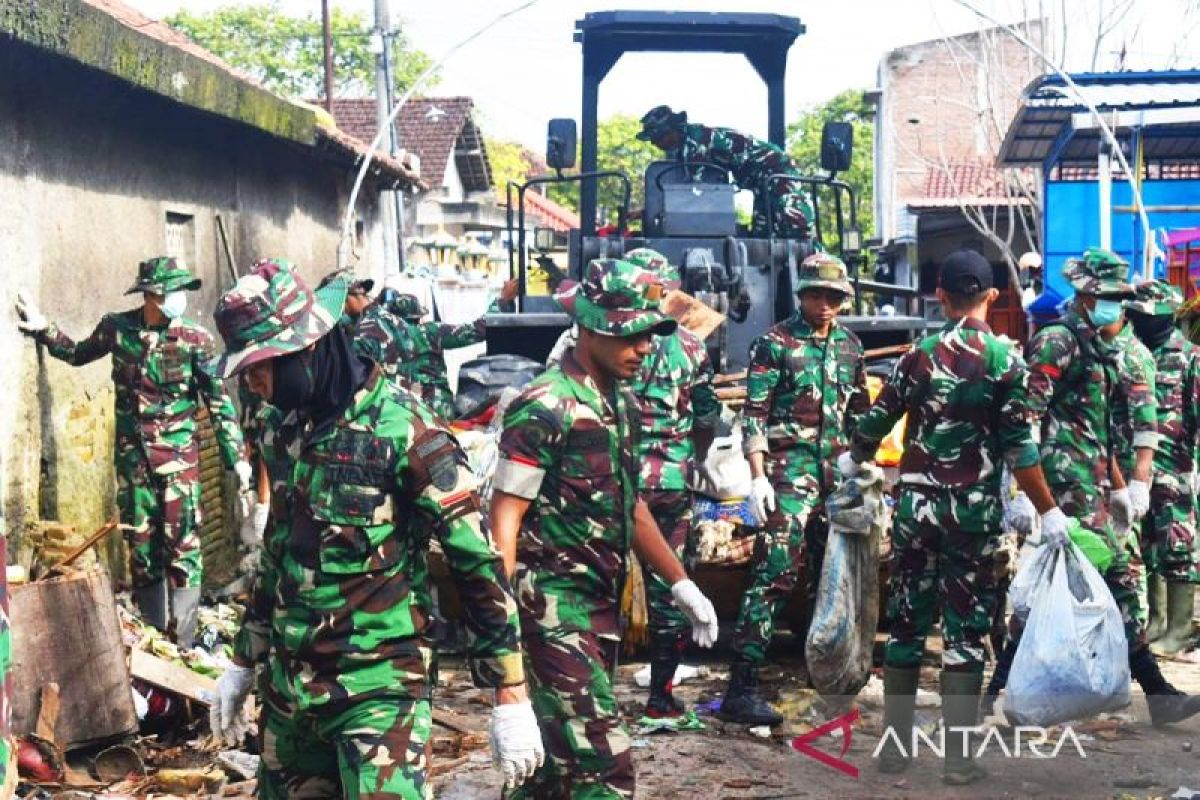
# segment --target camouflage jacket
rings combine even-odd
[[[729,169],[735,182],[743,189],[758,192],[764,179],[769,175],[785,173],[801,174],[794,161],[777,145],[727,128],[713,127],[693,123],[684,126],[684,139],[679,154],[683,160],[691,162],[706,161]]]
[[[377,363],[389,378],[398,378],[402,370],[403,353],[400,348],[404,341],[406,322],[382,306],[372,303],[363,313],[353,332],[353,343],[356,350]]]
[[[429,403],[440,413],[448,413],[444,406],[451,396],[444,355],[446,350],[470,346],[486,341],[486,323],[483,317],[469,323],[454,325],[435,322],[417,323],[405,321],[389,312],[375,313],[359,323],[356,336],[361,351],[380,363],[405,386]]]
[[[641,404],[641,430],[639,487],[644,490],[686,490],[693,465],[694,445],[691,438],[693,427],[714,429],[720,417],[720,406],[713,387],[713,370],[703,342],[684,328],[679,328],[672,336],[654,336],[652,349],[639,372],[628,385]]]
[[[1069,310],[1061,321],[1043,326],[1026,346],[1026,358],[1029,368],[1028,391],[1030,419],[1040,432],[1040,451],[1046,479],[1057,495],[1073,486],[1105,491],[1111,484],[1110,460],[1116,455],[1116,436],[1113,414],[1117,396],[1127,391],[1119,376],[1119,350],[1115,344],[1108,342],[1074,310]],[[1157,434],[1145,432],[1133,436],[1133,447],[1156,446]]]
[[[817,476],[825,489],[832,489],[836,482],[832,467],[837,455],[846,449],[855,420],[870,407],[862,347],[856,335],[835,321],[827,338],[816,337],[800,312],[771,328],[751,344],[747,383],[747,398],[743,411],[744,453],[767,452],[769,458],[783,462],[789,474]]]
[[[147,327],[141,309],[106,314],[88,337],[76,343],[52,324],[38,338],[53,356],[77,367],[112,354],[111,374],[115,389],[116,451],[134,450],[143,452],[151,469],[158,474],[174,474],[198,463],[199,455],[195,418],[201,405],[206,406],[215,429],[225,465],[231,468],[243,455],[243,439],[234,407],[220,380],[210,371],[209,362],[215,352],[212,336],[199,325],[179,318],[162,327]]]
[[[1154,462],[1154,482],[1190,493],[1190,477],[1197,465],[1197,456],[1200,451],[1200,347],[1190,342],[1177,330],[1153,352],[1156,363],[1156,377],[1155,384],[1159,443]]]
[[[1135,459],[1133,443],[1136,434],[1144,434],[1136,438],[1144,442],[1149,440],[1152,433],[1156,442],[1158,430],[1155,391],[1155,358],[1134,333],[1132,325],[1126,324],[1112,342],[1119,348],[1118,372],[1122,390],[1114,396],[1113,421],[1116,437],[1116,453],[1118,462],[1127,480],[1131,475]]]
[[[560,363],[531,382],[506,411],[493,489],[533,501],[524,519],[518,546],[517,587],[523,632],[590,630],[603,637],[618,637],[618,590],[623,578],[624,560],[632,541],[637,490],[638,402],[626,388],[618,386],[607,399],[569,350]]]
[[[292,413],[265,426],[261,446],[272,480],[272,527],[265,537],[258,585],[235,643],[235,654],[249,661],[269,660],[269,689],[301,709],[347,699],[402,692],[428,698],[431,650],[429,640],[433,609],[427,554],[432,534],[436,534],[466,610],[473,679],[481,687],[523,682],[515,603],[498,554],[483,527],[474,478],[458,445],[426,408],[375,371],[337,423],[314,430]]]
[[[986,322],[965,318],[946,324],[939,332],[927,337],[900,359],[869,412],[859,420],[853,439],[853,454],[858,461],[872,459],[881,441],[901,416],[908,413],[903,455],[899,468],[901,484],[960,489],[981,486],[990,494],[999,495],[1003,460],[1012,470],[1037,465],[1038,455],[1027,410],[1025,364],[1016,348],[993,334]]]

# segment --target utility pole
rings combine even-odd
[[[329,0],[321,0],[324,70],[324,96],[326,110],[331,114],[333,113],[334,73],[333,60],[333,49],[331,29],[331,22]]]
[[[376,130],[384,130],[391,112],[388,52],[391,40],[391,13],[387,0],[374,0],[376,7],[376,28],[372,37],[372,48],[376,57]],[[387,198],[385,192],[379,192],[379,215],[383,218],[384,251],[384,274],[400,270],[403,247],[399,231],[402,221],[396,217],[396,200]],[[390,130],[382,141],[385,150],[395,153],[395,138]]]

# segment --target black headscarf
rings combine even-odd
[[[1155,350],[1169,339],[1174,328],[1174,316],[1170,314],[1160,315],[1152,315],[1134,311],[1129,311],[1127,315],[1136,335],[1151,351]]]
[[[371,365],[354,352],[350,335],[343,326],[338,325],[312,347],[277,358],[274,362],[272,404],[284,411],[298,410],[313,421],[318,429],[340,417],[349,406],[355,393],[364,385],[370,374]]]

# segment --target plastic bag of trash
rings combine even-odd
[[[1013,586],[1014,593],[1020,580],[1028,616],[1007,683],[1004,711],[1009,720],[1020,725],[1048,726],[1124,707],[1129,701],[1130,676],[1125,635],[1120,611],[1098,571],[1073,543],[1063,548],[1043,546],[1022,567]]]
[[[750,493],[752,478],[749,463],[742,452],[742,437],[740,431],[734,431],[731,435],[716,438],[711,445],[705,464],[706,469],[696,478],[694,489],[700,494],[720,500],[727,500],[747,497]]]
[[[878,575],[880,539],[887,522],[887,509],[883,495],[883,471],[872,465],[864,465],[857,477],[845,481],[828,499],[829,533],[815,606],[806,642],[806,663],[813,685],[823,696],[853,698],[869,679],[875,633],[878,621]]]

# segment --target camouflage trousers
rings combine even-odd
[[[1195,499],[1188,488],[1175,482],[1156,479],[1152,487],[1150,511],[1142,522],[1142,536],[1141,551],[1148,570],[1162,576],[1169,581],[1183,581],[1200,582],[1194,549],[1196,543],[1197,523]]]
[[[694,562],[694,543],[691,536],[692,518],[691,494],[687,491],[671,490],[643,490],[642,495],[668,544],[690,573]],[[664,639],[673,638],[678,641],[677,647],[682,648],[689,625],[688,620],[675,604],[671,592],[670,584],[651,570],[645,570],[644,575],[646,586],[650,636],[652,640],[660,637]]]
[[[776,495],[776,508],[756,537],[749,585],[742,599],[733,636],[733,648],[739,660],[760,665],[764,660],[774,631],[776,618],[790,599],[798,582],[801,569],[807,565],[810,590],[816,588],[828,533],[817,477],[806,475],[793,480],[773,478]]]
[[[259,796],[265,800],[307,800],[320,798],[360,800],[427,800],[433,796],[426,777],[431,754],[432,709],[430,701],[400,695],[341,702],[337,708],[299,711],[274,699],[264,700],[260,722],[261,765],[259,771]]]
[[[890,635],[885,648],[885,665],[909,669],[920,665],[925,649],[926,639],[941,606],[944,669],[954,671],[982,671],[985,657],[983,638],[988,635],[998,598],[993,560],[1002,528],[1002,509],[999,497],[980,487],[951,491],[920,486],[904,485],[893,524],[891,560],[889,566],[888,611]]]
[[[755,193],[755,199],[752,223],[753,230],[757,233],[765,234],[768,228],[767,211],[767,202],[771,208],[771,218],[776,236],[799,237],[806,235],[814,215],[807,191],[802,183],[783,179],[771,182],[768,199],[759,199],[762,192],[761,187],[752,187]]]
[[[1131,563],[1129,536],[1118,536],[1108,505],[1108,489],[1084,484],[1063,484],[1051,483],[1050,489],[1059,506],[1067,516],[1077,518],[1082,525],[1102,535],[1114,555],[1113,561],[1103,578],[1120,610],[1130,652],[1145,646],[1146,610],[1139,598],[1139,589],[1143,588],[1144,577],[1139,574],[1139,565]]]
[[[119,449],[116,458],[117,489],[116,498],[121,522],[133,528],[128,533],[133,587],[138,588],[166,579],[171,588],[200,587],[202,582],[202,557],[199,533],[200,515],[200,480],[198,463],[169,475],[160,475],[153,472],[139,450]]]
[[[537,715],[546,751],[546,762],[530,781],[505,796],[511,800],[615,800],[634,797],[635,778],[630,735],[622,723],[609,673],[619,642],[614,639],[603,639],[591,632],[547,630],[523,636],[527,680],[532,704]]]

